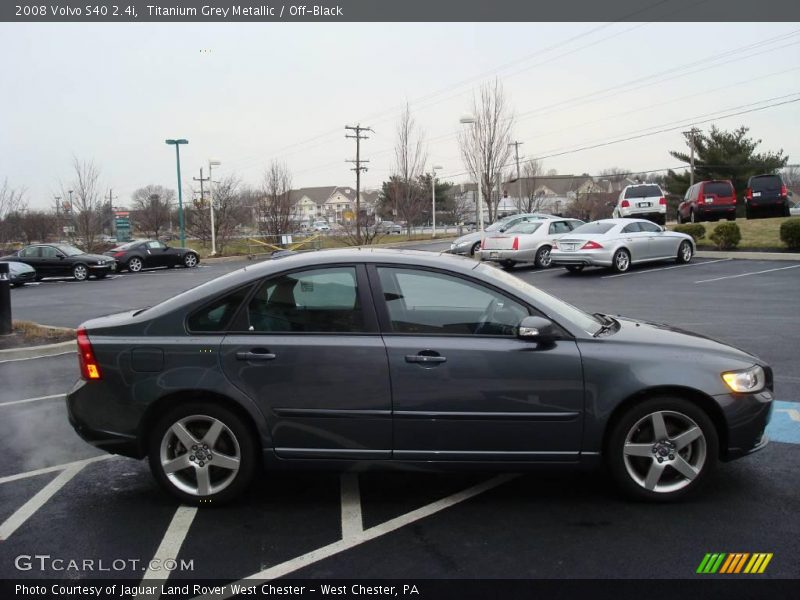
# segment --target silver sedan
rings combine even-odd
[[[619,218],[600,220],[585,224],[555,242],[551,254],[552,265],[564,266],[569,272],[579,272],[587,266],[609,267],[618,272],[626,272],[634,264],[664,260],[674,260],[679,263],[689,263],[694,255],[695,247],[693,239],[688,235],[666,230],[662,227],[650,221],[638,219]]]
[[[485,228],[484,233],[502,233],[517,224],[528,221],[544,219],[557,218],[552,215],[540,213],[522,213],[505,217],[493,223]],[[480,247],[481,241],[481,231],[474,231],[456,239],[451,245],[450,249],[450,253],[474,256]]]
[[[533,262],[537,268],[547,268],[551,265],[550,255],[553,241],[571,232],[584,223],[576,219],[549,219],[519,223],[503,232],[487,235],[480,253],[481,260],[499,262],[502,267],[508,269],[520,262]]]

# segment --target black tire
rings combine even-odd
[[[148,448],[148,459],[153,476],[163,489],[187,504],[202,506],[222,505],[233,500],[244,492],[252,481],[257,463],[258,448],[253,431],[237,414],[215,403],[194,402],[179,405],[160,418],[149,433]],[[224,428],[215,442],[206,449],[202,448],[204,424],[209,424],[214,421],[222,422]],[[174,455],[175,460],[187,455],[188,466],[174,472],[172,479],[167,475],[162,465],[162,450],[167,458]],[[187,447],[180,443],[170,429],[180,421],[198,442],[198,446]],[[213,487],[215,477],[222,477],[218,481],[219,491],[203,494],[199,493],[199,480],[195,474],[205,469]],[[229,469],[214,465],[214,460],[237,455],[239,459],[238,468],[232,476]],[[191,493],[185,489],[193,486],[197,488],[198,493]],[[206,434],[210,427],[205,427]],[[205,462],[210,454],[211,459]]]
[[[184,267],[188,268],[192,268],[196,267],[199,263],[199,259],[197,255],[193,252],[187,252],[182,259]]]
[[[505,270],[511,270],[516,265],[516,261],[510,260],[504,260],[500,262],[501,267]]]
[[[11,286],[17,288],[22,287],[24,286],[24,282],[14,282],[16,283],[12,283]]]
[[[88,280],[89,276],[89,271],[87,266],[81,263],[79,263],[73,266],[72,271],[73,276],[76,281],[84,281]]]
[[[470,256],[475,256],[476,252],[479,250],[480,246],[480,242],[476,242],[470,249],[470,253],[469,251]]]
[[[137,273],[141,271],[144,265],[143,261],[140,257],[134,256],[129,259],[126,264],[125,268],[131,273]]]
[[[683,222],[680,211],[678,210],[676,214],[676,220],[677,224],[683,224]]]
[[[736,219],[735,215],[733,216],[727,217],[727,220],[730,221],[735,221]]]
[[[787,203],[783,208],[782,215],[784,217],[791,217],[790,208]]]
[[[604,450],[604,458],[612,476],[622,490],[628,495],[641,500],[656,501],[674,501],[693,493],[707,481],[715,469],[719,454],[718,432],[707,414],[694,403],[680,397],[662,396],[647,399],[636,403],[612,423]],[[695,428],[699,428],[701,436],[681,447],[677,436]],[[655,416],[660,413],[667,435],[665,440],[655,434]],[[652,468],[662,471],[653,488],[648,490],[647,476]],[[695,473],[692,478],[683,475],[675,468],[683,466],[679,459],[690,465]],[[626,443],[638,445],[639,449],[631,447],[630,454],[625,451]],[[664,460],[656,462],[659,457]]]
[[[691,223],[698,223],[699,221],[696,216],[696,214],[694,210],[690,210],[690,219],[689,219]]]
[[[564,268],[571,274],[575,274],[579,273],[583,271],[585,267],[584,265],[568,265]]]
[[[686,264],[691,262],[693,255],[693,251],[692,244],[688,240],[684,240],[679,244],[676,260],[677,264]]]
[[[612,260],[612,268],[615,272],[620,273],[626,272],[630,269],[631,261],[630,253],[625,248],[619,248],[614,254]]]
[[[745,208],[745,215],[747,220],[749,220],[753,218],[753,213],[748,205]]]
[[[36,276],[35,274],[35,281],[38,282],[42,281],[43,277],[37,274]]]
[[[550,253],[552,249],[550,245],[544,245],[538,249],[536,254],[534,263],[537,268],[549,268],[551,265],[551,260]]]

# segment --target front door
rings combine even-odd
[[[245,307],[240,325],[224,339],[222,346],[223,365],[227,378],[260,406],[267,419],[276,453],[285,458],[389,459],[391,455],[391,403],[388,362],[370,297],[364,267],[344,265],[302,270],[278,275],[264,281]]]
[[[371,277],[378,280],[385,303],[379,307],[390,366],[394,412],[394,458],[407,460],[500,461],[515,460],[576,461],[580,445],[584,396],[581,361],[576,342],[567,338],[546,346],[517,339],[515,330],[523,317],[536,313],[534,309],[481,283],[433,270],[387,267],[372,269]]]
[[[621,236],[625,242],[625,246],[630,250],[632,262],[636,262],[649,259],[653,256],[649,238],[650,234],[642,231],[640,227],[641,223],[637,221],[629,224],[624,227],[621,232]]]

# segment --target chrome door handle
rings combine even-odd
[[[277,357],[275,354],[267,352],[240,351],[236,353],[236,359],[246,361],[266,361],[273,360]]]
[[[405,355],[405,361],[409,363],[442,363],[446,362],[447,358],[442,356],[422,355]]]

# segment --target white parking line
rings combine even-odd
[[[0,541],[5,541],[22,525],[32,516],[66,484],[72,479],[88,464],[106,456],[65,464],[58,467],[43,469],[25,474],[3,478],[0,483],[21,478],[52,471],[59,469],[63,469],[61,473],[51,481],[0,525]]]
[[[355,473],[344,473],[341,477],[341,520],[342,538],[346,540],[363,532],[363,522],[358,475]]]
[[[51,395],[38,397],[0,403],[0,407],[15,405],[20,404],[33,402],[43,400],[48,400],[53,399],[62,398],[66,396],[66,394],[57,394]]]
[[[114,455],[104,454],[103,455],[59,465],[51,466],[7,476],[0,478],[0,484],[32,477],[52,472],[64,470],[77,465],[85,466],[90,463],[114,458]]]
[[[8,359],[0,360],[0,364],[30,360],[62,356],[69,354],[76,353],[77,351],[77,344],[75,348],[67,351],[54,354],[50,354],[28,357],[12,359]]]
[[[790,266],[770,269],[754,272],[745,273],[736,275],[726,276],[710,279],[697,281],[693,282],[696,284],[712,282],[729,279],[738,278],[772,272],[790,269],[799,268],[800,264]]]
[[[497,487],[518,476],[510,474],[498,476],[434,502],[368,529],[347,539],[343,539],[290,560],[254,574],[234,583],[245,586],[253,583],[248,580],[270,580],[281,577],[314,563],[396,530]],[[234,595],[229,583],[227,588],[220,594],[198,596],[195,600],[220,600]]]
[[[649,273],[680,268],[704,265],[721,262],[724,262],[732,260],[730,257],[725,259],[721,259],[677,265],[666,267],[650,269],[642,271],[632,271],[624,273],[604,276],[601,278],[612,278]]]
[[[154,565],[164,565],[164,561],[176,559],[197,512],[197,507],[179,506],[175,513],[154,556],[148,564],[148,568],[142,579],[143,583],[153,579],[159,579],[166,580],[171,572],[162,569],[154,570],[150,567]]]

